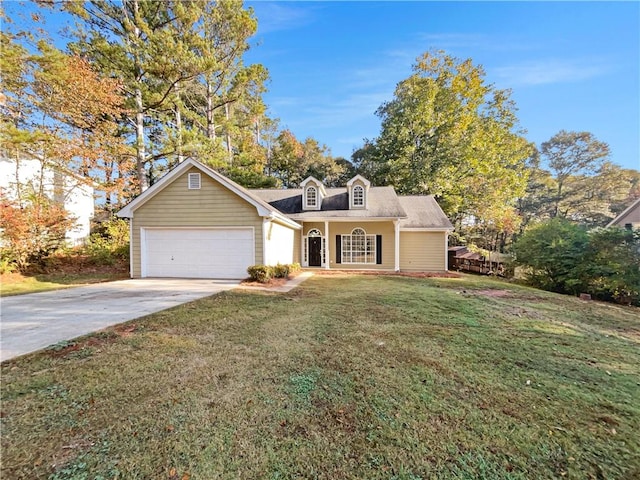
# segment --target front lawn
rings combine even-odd
[[[313,277],[288,294],[239,291],[225,293],[162,312],[46,351],[2,364],[2,478],[109,479],[317,478],[322,479],[438,479],[639,478],[640,470],[640,309],[580,300],[477,277],[420,279],[391,276],[344,275]]]
[[[17,273],[0,275],[0,296],[7,296],[41,292],[66,288],[86,285],[94,283],[118,280],[129,278],[128,273],[117,271],[97,271],[95,272],[66,273],[62,272],[46,274],[22,275]]]

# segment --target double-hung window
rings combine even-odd
[[[311,186],[308,186],[306,192],[306,207],[308,208],[312,208],[317,207],[317,191],[315,187]]]

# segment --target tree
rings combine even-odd
[[[498,89],[485,83],[483,67],[473,65],[471,60],[460,61],[441,52],[429,52],[420,57],[414,67],[414,74],[397,85],[394,99],[382,105],[377,112],[382,120],[381,133],[372,146],[367,146],[366,154],[373,154],[373,161],[365,156],[367,169],[374,165],[374,176],[383,183],[393,185],[398,192],[408,194],[435,194],[447,214],[461,227],[463,218],[473,218],[475,222],[496,221],[482,216],[493,211],[504,217],[506,208],[513,209],[516,200],[524,192],[527,176],[525,161],[531,155],[532,147],[522,136],[518,128],[515,107],[508,91]]]
[[[607,161],[608,146],[587,132],[571,132],[561,131],[548,141],[543,143],[539,152],[531,158],[529,180],[525,194],[518,202],[518,209],[523,218],[523,227],[533,220],[542,220],[558,217],[567,218],[590,227],[604,226],[631,200],[635,198],[634,189],[635,181],[638,177],[637,171],[623,169]]]
[[[575,294],[582,292],[591,294],[594,298],[628,304],[640,305],[640,231],[634,231],[617,228],[597,228],[587,232],[584,228],[563,218],[556,217],[530,227],[513,245],[517,264],[527,269],[527,280],[534,286],[557,292]]]
[[[555,292],[576,294],[582,291],[583,284],[575,268],[583,262],[588,239],[587,233],[585,229],[565,219],[555,218],[531,227],[514,243],[513,248],[517,264],[528,268],[527,279],[534,286]]]

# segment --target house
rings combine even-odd
[[[79,245],[90,235],[90,223],[94,214],[94,188],[87,180],[68,172],[64,172],[37,159],[14,160],[0,157],[0,194],[11,201],[17,201],[27,196],[30,192],[41,191],[55,202],[59,202],[70,216],[76,220],[73,228],[66,232],[66,240],[71,245]]]
[[[300,262],[302,266],[329,269],[359,269],[393,271],[447,271],[448,233],[453,227],[432,196],[398,196],[392,187],[375,187],[366,179],[359,175],[350,180],[344,188],[327,188],[317,179],[309,176],[298,189],[268,190],[246,189],[199,162],[189,159],[177,166],[120,211],[117,216],[130,219],[131,277],[146,277],[245,278],[248,265]]]
[[[639,198],[622,212],[607,225],[607,227],[618,226],[623,228],[634,229],[640,229],[640,198]]]

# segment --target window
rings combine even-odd
[[[201,187],[201,174],[199,173],[189,173],[188,176],[188,189],[200,189]]]
[[[365,231],[361,228],[355,228],[350,235],[342,235],[341,244],[341,263],[372,264],[376,264],[376,235],[367,235]]]
[[[364,189],[361,185],[356,185],[353,189],[353,198],[352,202],[353,206],[364,206]]]
[[[317,191],[315,187],[311,186],[309,186],[308,188],[307,186],[306,197],[306,204],[307,208],[316,207],[317,205]]]

